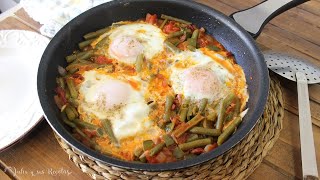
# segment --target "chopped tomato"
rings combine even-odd
[[[202,148],[196,148],[190,151],[192,152],[190,153],[198,155],[204,152],[204,149]]]
[[[82,74],[76,73],[72,75],[73,80],[76,85],[81,83],[84,79],[85,78],[81,75]]]
[[[207,46],[211,43],[206,39],[204,38],[198,38],[197,43],[201,49],[202,48]]]
[[[185,133],[180,136],[181,137],[175,138],[176,143],[179,144],[185,143],[187,141],[188,135],[189,134]]]
[[[183,42],[187,40],[187,36],[188,35],[184,34],[180,37],[179,41],[180,39],[180,42]]]
[[[65,103],[66,105],[67,101],[66,97],[65,92],[61,87],[57,87],[55,90],[55,91],[64,105]]]
[[[102,55],[99,56],[95,58],[95,63],[100,64],[108,64],[112,63],[112,60],[107,58],[108,57],[106,57]]]
[[[162,148],[164,149],[157,154],[153,156],[150,156],[149,150],[147,153],[146,151],[146,158],[149,163],[161,163],[172,162],[176,160],[171,151],[167,148]]]
[[[94,137],[95,135],[96,137],[96,131],[94,130],[83,129],[82,131],[90,138]]]
[[[229,114],[234,108],[236,104],[235,103],[231,103],[227,108],[226,110],[226,114]]]
[[[213,144],[206,145],[204,149],[205,152],[207,152],[211,151],[219,146],[218,145],[217,143],[213,143]]]
[[[179,49],[185,51],[183,50],[187,50],[188,43],[189,42],[185,41],[181,43],[177,46]]]
[[[63,109],[61,108],[65,105],[64,104],[61,99],[60,99],[58,95],[55,95],[54,98],[54,100],[59,109]]]
[[[148,13],[146,16],[146,22],[150,24],[156,24],[157,22],[157,15],[155,14],[152,15]]]
[[[226,55],[228,57],[232,56],[234,55],[230,52],[227,52]]]
[[[174,21],[169,21],[171,22],[167,23],[168,24],[164,26],[163,31],[164,33],[169,34],[175,32],[180,31],[180,29],[178,26],[177,28]]]
[[[192,32],[196,29],[198,28],[194,25],[192,24],[191,24],[186,27],[192,31]]]
[[[170,117],[171,122],[175,124],[176,125],[180,123],[179,117],[177,114],[176,116]]]
[[[177,107],[180,107],[182,103],[182,95],[181,94],[177,94],[175,97],[174,101],[174,105]],[[174,109],[175,108],[171,109],[174,110]]]

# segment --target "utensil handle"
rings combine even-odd
[[[315,151],[313,135],[312,130],[312,126],[310,108],[309,100],[308,87],[307,80],[305,74],[300,72],[296,73],[297,82],[299,115],[300,138],[301,146],[302,167],[303,173],[303,179],[318,179],[318,173],[317,168]]]
[[[309,1],[307,0],[267,0],[250,8],[244,10],[238,11],[230,15],[231,19],[232,18],[239,24],[255,38],[261,33],[263,27],[272,19],[283,12],[287,10],[297,6],[303,3]]]

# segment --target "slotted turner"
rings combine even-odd
[[[300,58],[280,53],[270,51],[266,51],[268,52],[264,52],[265,61],[269,69],[281,76],[293,81],[297,82],[298,97],[299,119],[300,134],[301,150],[302,163],[303,179],[318,179],[318,173],[316,160],[312,127],[311,115],[310,110],[308,88],[308,84],[314,84],[320,82],[320,69],[311,63],[307,62]]]

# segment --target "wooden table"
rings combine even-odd
[[[51,129],[45,120],[44,120],[30,133],[13,146],[0,154],[0,170],[0,179],[7,179],[11,178],[24,179],[89,179],[89,177],[80,171],[72,162],[68,160],[68,156],[60,147],[55,138]],[[266,26],[257,41],[262,49],[266,48],[298,55],[320,66],[320,0],[313,0],[290,10],[277,17]],[[283,124],[284,126],[279,139],[258,168],[248,179],[301,179],[302,175],[300,150],[296,83],[280,78],[282,84],[285,101],[285,115]],[[38,32],[41,25],[31,19],[21,7],[17,6],[0,19],[0,30],[9,29],[17,29],[28,30]],[[314,137],[317,156],[318,169],[320,170],[320,84],[309,86],[310,101],[313,126]],[[222,0],[199,0],[202,2],[226,14],[230,14],[235,11],[249,7],[259,2],[259,0],[230,0],[226,1]],[[5,169],[11,167],[14,172],[13,174],[8,173]]]

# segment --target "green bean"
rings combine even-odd
[[[192,37],[190,38],[197,40],[199,35],[199,29],[195,29],[192,34]]]
[[[164,148],[165,144],[164,142],[160,142],[162,143],[158,144],[150,150],[150,156],[153,156],[157,154]]]
[[[79,52],[65,57],[66,61],[69,63],[71,63],[72,62],[86,53],[86,51],[82,52]]]
[[[68,98],[67,98],[69,103],[73,106],[76,107],[80,106],[79,105],[79,103],[77,99],[70,97]]]
[[[69,126],[69,127],[74,128],[76,127],[76,124],[75,124],[69,120],[66,114],[67,113],[61,113],[61,115],[63,122]]]
[[[154,142],[151,140],[147,140],[143,141],[143,150],[145,151],[150,149],[154,146]]]
[[[183,157],[184,156],[184,152],[178,147],[176,147],[173,152],[173,154],[175,157],[175,158],[179,159]]]
[[[167,39],[180,36],[184,34],[184,32],[182,31],[176,31],[178,32],[174,32],[168,35],[167,38]]]
[[[175,143],[173,139],[170,135],[167,134],[163,136],[163,138],[167,147],[174,144]]]
[[[210,45],[206,46],[209,50],[216,51],[220,51],[222,50],[218,47],[214,45]]]
[[[201,139],[185,143],[178,145],[181,150],[184,151],[199,147],[203,147],[204,146],[212,143],[212,139],[210,138],[204,138],[206,139]]]
[[[111,122],[107,119],[101,121],[106,134],[108,135],[108,137],[112,143],[113,142],[116,146],[119,146],[118,141],[115,136],[112,129]]]
[[[82,126],[80,127],[93,130],[95,129],[99,129],[98,128],[96,125],[83,121],[82,121],[78,119],[74,121],[76,125],[77,124],[78,126]]]
[[[187,45],[187,48],[191,51],[195,51],[197,49],[195,47],[191,45]]]
[[[218,129],[212,129],[200,127],[192,127],[194,128],[190,129],[190,132],[198,134],[206,135],[211,136],[219,136],[221,133],[222,132]]]
[[[240,99],[237,97],[236,96],[234,101],[235,105],[232,111],[230,112],[229,113],[227,116],[225,121],[228,122],[234,118],[234,117],[239,116],[240,110]]]
[[[170,133],[174,128],[174,123],[170,122],[172,123],[168,123],[165,127],[165,131],[168,133]]]
[[[221,99],[217,100],[216,100],[211,103],[210,107],[215,109],[221,100]]]
[[[236,97],[235,101],[235,105],[234,112],[235,116],[238,116],[240,113],[241,104],[240,103],[241,100],[237,97]]]
[[[77,127],[73,129],[83,138],[90,143],[90,147],[94,147],[95,149],[99,149],[99,146],[85,134],[79,129]]]
[[[188,112],[188,108],[190,101],[190,99],[188,98],[186,99],[185,99],[180,109],[179,115],[180,117],[180,121],[185,122],[185,121],[187,118]]]
[[[84,64],[94,64],[92,63],[94,62],[90,61],[83,59],[79,59],[78,62]]]
[[[68,88],[70,92],[71,97],[73,98],[77,98],[78,97],[78,93],[74,84],[74,81],[71,79],[67,78],[66,81]]]
[[[84,35],[84,39],[86,39],[86,40],[95,38],[101,35],[111,29],[111,27],[108,27],[101,29],[94,32],[91,32]]]
[[[109,36],[105,36],[107,37],[104,37],[97,43],[95,47],[99,47],[98,48],[105,46],[109,44]]]
[[[72,109],[71,110],[70,106],[68,106],[65,108],[65,112],[69,120],[73,121],[77,116],[76,115]]]
[[[173,103],[174,97],[172,95],[168,95],[166,96],[165,111],[164,120],[167,122],[171,121],[170,120],[171,112],[171,108]]]
[[[139,158],[140,161],[144,163],[147,162],[146,156],[144,152]]]
[[[80,50],[81,49],[82,49],[87,46],[91,44],[95,39],[88,39],[90,40],[86,40],[82,42],[81,41],[78,45]]]
[[[143,151],[144,150],[140,147],[137,147],[136,149],[135,147],[134,154],[136,157],[140,157],[142,155]]]
[[[218,129],[222,130],[224,122],[225,122],[226,114],[226,112],[225,114],[227,108],[232,101],[235,97],[235,94],[234,93],[230,93],[229,95],[220,102],[219,109],[218,118],[216,122],[216,129]]]
[[[143,53],[142,53],[138,55],[136,59],[135,68],[137,72],[141,72],[142,70],[143,63],[144,57]]]
[[[101,137],[103,137],[105,133],[104,132],[103,128],[98,128],[97,131],[97,135]]]
[[[182,51],[181,50],[168,41],[165,41],[164,44],[168,50],[169,50],[174,53],[178,53]]]
[[[191,134],[188,138],[186,142],[189,142],[199,139],[199,135],[197,134]]]
[[[191,104],[190,104],[188,108],[187,116],[187,120],[190,120],[191,116],[193,116],[193,106],[195,105]]]
[[[76,116],[77,118],[79,115],[77,109],[71,105],[68,105],[69,107],[73,112]]]
[[[70,100],[68,99],[71,98],[70,92],[68,88],[66,88],[65,91],[66,99]]]
[[[206,119],[203,121],[203,126],[204,128],[208,128],[212,129],[214,126],[213,121],[210,121]]]
[[[175,137],[179,137],[183,134],[190,129],[195,126],[204,119],[204,117],[198,114],[196,116],[191,119],[191,120],[175,129],[172,133]]]
[[[180,43],[180,39],[178,38],[171,38],[166,40],[168,41],[174,45],[175,46],[176,46]]]
[[[169,19],[164,19],[164,20],[160,26],[159,28],[162,29],[163,29],[163,28],[167,22],[168,20]]]
[[[73,67],[68,70],[68,74],[72,74],[78,71],[79,71],[79,67]]]
[[[87,52],[82,55],[80,57],[79,55],[79,59],[84,60],[86,60],[90,58],[94,55],[94,51],[92,50],[88,50],[90,51],[84,51]]]
[[[56,81],[59,87],[61,87],[64,91],[65,89],[65,83],[63,78],[61,77],[57,78],[56,77]]]
[[[180,108],[179,118],[180,116],[179,120],[183,122],[185,122],[187,116],[188,110],[188,108],[185,108],[184,107]]]
[[[193,105],[192,114],[192,115],[196,115],[199,111],[199,108],[195,105],[194,107]]]
[[[200,101],[199,110],[200,113],[203,113],[207,105],[208,101],[208,100],[209,99],[205,98]]]
[[[178,18],[166,15],[162,14],[161,13],[161,18],[164,19],[166,19],[178,22],[185,24],[189,24],[187,25],[191,24],[192,24],[192,23]]]
[[[75,69],[79,69],[79,67],[83,66],[81,65],[86,65],[82,63],[73,63],[69,64],[66,68],[66,70],[70,73],[71,70]]]
[[[187,48],[190,50],[194,51],[197,46],[197,39],[199,34],[199,30],[197,29],[193,31],[192,36],[192,37],[187,40],[188,44]]]
[[[236,117],[233,121],[222,133],[218,138],[217,143],[219,145],[220,145],[228,139],[230,135],[234,132],[237,127],[241,122],[241,120],[242,122],[241,117]]]
[[[187,108],[188,107],[190,102],[190,98],[185,98],[187,99],[184,99],[182,106],[182,107]]]
[[[215,121],[217,117],[217,115],[216,111],[212,111],[214,112],[211,112],[207,115],[206,120],[211,121]]]

